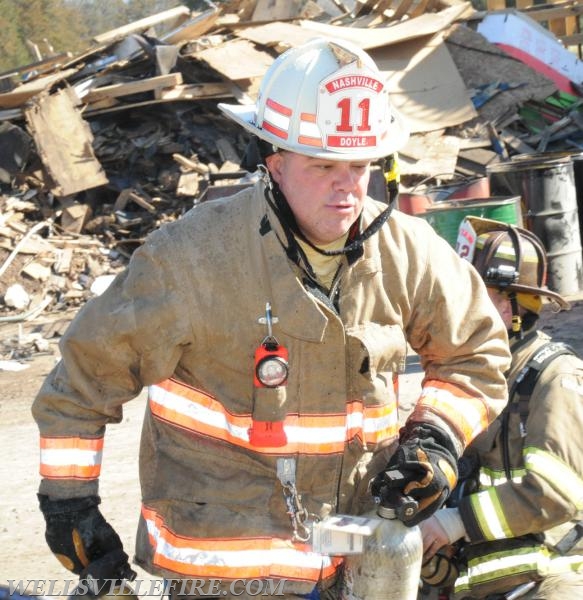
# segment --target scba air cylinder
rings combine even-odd
[[[374,512],[366,516],[378,522],[373,533],[364,541],[364,549],[361,554],[349,555],[345,560],[340,600],[415,600],[418,596],[422,558],[422,538],[419,526],[407,527],[397,518],[381,518]]]

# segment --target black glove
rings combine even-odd
[[[107,593],[112,589],[114,580],[121,584],[123,579],[131,581],[136,577],[136,573],[131,569],[120,538],[113,528],[108,524],[98,508],[101,499],[97,496],[57,500],[50,500],[48,496],[38,494],[40,508],[44,516],[46,524],[45,537],[49,547],[64,567],[80,576],[80,580],[97,596]]]
[[[418,502],[418,509],[411,514],[396,513],[406,526],[412,526],[427,518],[442,506],[457,481],[457,453],[453,443],[447,434],[434,425],[424,424],[417,424],[409,428],[405,427],[401,431],[399,447],[391,458],[385,471],[378,474],[372,481],[371,490],[373,495],[380,498],[381,505],[391,505],[391,498],[396,490]]]

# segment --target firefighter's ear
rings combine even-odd
[[[266,165],[273,179],[276,183],[280,184],[282,180],[284,157],[279,151],[265,158]]]

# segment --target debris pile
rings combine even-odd
[[[469,3],[455,0],[298,0],[292,1],[235,0],[213,4],[198,13],[181,6],[97,36],[80,55],[60,54],[0,76],[0,266],[0,323],[35,319],[41,312],[73,309],[101,290],[124,265],[148,232],[211,197],[220,186],[241,187],[253,176],[240,169],[248,141],[243,131],[223,116],[216,106],[219,101],[253,103],[264,72],[279,53],[318,35],[350,39],[368,51],[386,75],[393,104],[411,124],[412,137],[400,156],[403,190],[437,174],[445,182],[457,176],[485,176],[487,165],[518,153],[583,148],[582,65],[572,52],[570,64],[545,63],[545,57],[568,51],[533,19],[515,10],[479,14]],[[517,31],[530,33],[538,59],[530,61],[524,49],[519,59],[509,43]],[[506,39],[500,38],[500,26],[489,22],[505,14]]]

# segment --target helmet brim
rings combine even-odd
[[[517,284],[512,284],[503,287],[492,283],[486,283],[486,286],[495,289],[506,292],[524,293],[538,296],[542,296],[547,298],[558,305],[561,310],[569,310],[571,307],[568,301],[567,301],[559,294],[545,288],[538,288]]]
[[[240,125],[246,130],[277,148],[316,158],[341,161],[374,160],[387,156],[403,148],[409,139],[409,130],[403,117],[395,109],[391,107],[392,121],[388,128],[385,139],[372,150],[359,149],[358,153],[340,152],[317,147],[303,146],[300,150],[297,145],[293,145],[263,129],[255,125],[256,105],[236,105],[219,103],[218,108],[229,118]]]

